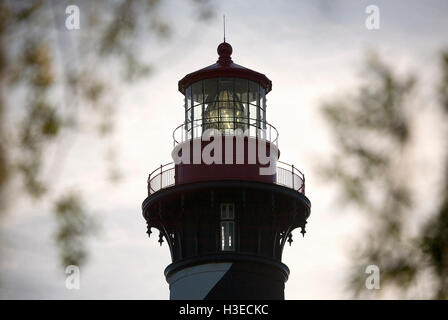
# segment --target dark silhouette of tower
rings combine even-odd
[[[170,299],[284,299],[284,286],[289,274],[289,268],[281,262],[282,252],[286,242],[292,243],[292,231],[299,226],[304,236],[306,221],[310,214],[310,202],[305,195],[305,183],[303,174],[293,166],[279,161],[278,136],[277,130],[266,121],[266,96],[271,90],[272,82],[264,75],[236,64],[231,60],[232,48],[230,44],[223,42],[218,47],[219,58],[217,63],[187,75],[179,81],[179,90],[185,97],[185,122],[174,130],[173,162],[159,167],[151,173],[148,179],[148,196],[142,204],[143,214],[148,226],[148,236],[152,233],[151,228],[159,229],[159,244],[166,242],[171,252],[172,263],[165,269],[165,275],[170,287]]]

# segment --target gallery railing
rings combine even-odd
[[[305,179],[304,174],[293,165],[288,164],[281,161],[277,161],[275,183],[292,189],[305,195]],[[175,185],[175,166],[173,162],[161,166],[151,172],[148,178],[148,190],[150,195],[162,189]]]

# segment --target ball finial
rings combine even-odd
[[[229,43],[225,42],[223,42],[218,46],[217,50],[219,57],[218,63],[219,63],[222,65],[228,65],[232,62],[231,57],[232,51],[233,51],[232,47]]]

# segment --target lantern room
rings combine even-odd
[[[232,46],[224,41],[218,47],[219,58],[217,63],[187,75],[179,83],[179,90],[185,95],[185,123],[184,132],[186,140],[198,137],[207,129],[217,129],[223,134],[234,134],[235,129],[239,129],[251,136],[261,136],[267,128],[266,119],[266,94],[271,90],[272,82],[264,75],[236,64],[231,60]]]
[[[207,79],[197,81],[188,87],[185,92],[185,119],[187,134],[191,139],[203,133],[201,131],[209,129],[217,129],[223,134],[233,134],[235,129],[248,130],[254,133],[256,129],[266,129],[266,105],[265,90],[259,83],[245,79],[233,77],[220,77]]]

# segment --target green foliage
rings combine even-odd
[[[360,214],[364,215],[367,222],[367,228],[361,240],[353,250],[353,265],[349,275],[349,288],[357,298],[369,295],[364,285],[366,276],[364,272],[366,266],[372,264],[379,265],[381,272],[381,287],[379,294],[384,293],[384,288],[393,288],[404,294],[414,285],[425,271],[430,270],[438,288],[428,296],[436,298],[448,299],[448,158],[444,159],[447,168],[444,181],[446,185],[439,210],[419,229],[416,235],[410,235],[409,226],[414,206],[411,187],[412,180],[402,178],[410,176],[405,164],[410,148],[410,138],[415,132],[411,117],[419,115],[412,100],[416,79],[413,75],[399,76],[393,73],[391,68],[372,55],[368,61],[365,73],[365,82],[353,96],[325,104],[322,109],[323,114],[331,128],[335,139],[336,151],[333,162],[324,165],[323,171],[328,179],[337,184],[340,192],[342,203],[354,205]],[[448,54],[442,54],[442,77],[439,89],[441,105],[448,117]]]
[[[58,246],[61,258],[62,266],[65,267],[69,265],[80,265],[84,263],[87,257],[85,240],[90,233],[96,229],[96,225],[92,218],[88,216],[83,206],[83,202],[80,195],[74,192],[70,192],[56,200],[54,210],[57,224],[58,226],[55,237],[57,246]]]
[[[115,100],[113,86],[118,83],[122,86],[151,75],[152,67],[141,53],[141,42],[168,40],[173,26],[162,11],[163,0],[150,0],[86,1],[82,3],[82,27],[78,32],[77,45],[69,48],[63,47],[57,34],[63,32],[55,24],[55,12],[65,12],[66,2],[26,1],[0,1],[0,211],[4,213],[7,199],[11,199],[10,182],[22,182],[22,188],[14,199],[24,195],[37,200],[56,198],[50,180],[44,178],[43,171],[48,166],[46,156],[49,147],[57,144],[65,147],[66,131],[73,134],[83,131],[91,132],[90,123],[80,122],[81,116],[92,121],[99,138],[109,137],[114,127]],[[92,228],[81,195],[57,190],[60,198],[54,201],[55,215],[58,225],[56,243],[60,248],[62,263],[81,265],[87,258],[85,241]],[[108,156],[107,163],[109,181],[119,181],[120,173],[112,157]],[[194,1],[199,17],[210,18],[211,6],[208,1]],[[111,73],[111,65],[119,67],[117,73]],[[79,57],[77,61],[69,60],[75,56]]]
[[[438,212],[426,222],[422,230],[420,238],[420,246],[424,253],[430,267],[437,279],[437,291],[434,296],[439,299],[448,299],[448,154],[446,154],[444,177],[444,188],[442,189],[441,202]],[[442,73],[441,82],[439,89],[439,99],[441,103],[441,109],[445,113],[445,117],[448,123],[448,52],[442,53],[441,66]],[[444,141],[448,151],[448,138],[445,136]]]
[[[422,233],[421,246],[431,268],[438,280],[437,291],[434,296],[439,299],[448,299],[448,196],[445,195],[444,203],[442,205],[439,213],[428,221],[425,226]]]
[[[440,102],[446,113],[448,114],[448,52],[446,52],[442,54],[442,60],[441,67],[443,71],[442,73],[441,82],[439,89],[439,96]]]
[[[360,87],[357,95],[324,104],[322,108],[323,114],[331,128],[338,149],[334,157],[338,160],[325,165],[323,169],[327,177],[341,185],[343,191],[341,195],[343,200],[368,208],[372,211],[388,212],[390,208],[379,208],[380,203],[369,196],[373,190],[379,186],[387,187],[392,201],[398,200],[388,205],[393,206],[399,203],[408,204],[409,197],[406,186],[384,180],[396,179],[393,174],[396,159],[400,157],[400,153],[408,142],[409,132],[408,101],[412,92],[415,81],[414,76],[408,76],[404,79],[397,79],[384,64],[372,55],[367,64],[365,83]]]

